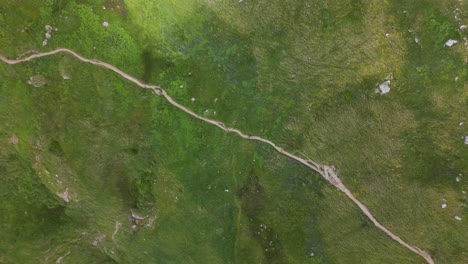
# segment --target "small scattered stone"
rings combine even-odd
[[[10,137],[10,142],[15,145],[17,145],[19,141],[18,137],[16,135],[12,135],[11,139]]]
[[[106,238],[106,234],[102,234],[104,235],[101,235],[96,238],[95,239],[91,244],[92,244],[92,245],[97,247],[100,242],[105,238]]]
[[[71,252],[72,251],[68,251],[68,252],[64,254],[65,255],[59,257],[56,261],[55,264],[61,264],[64,258],[70,254]]]
[[[452,46],[457,43],[459,42],[457,40],[449,39],[445,44],[445,46],[451,47]]]
[[[192,102],[195,102],[196,100],[193,96],[191,99]]]
[[[47,45],[48,41],[49,40],[45,39],[44,40],[42,43],[43,46]]]
[[[109,25],[109,23],[105,21],[102,23],[103,28],[104,27],[108,27]]]
[[[378,87],[380,94],[385,94],[389,92],[390,92],[390,88],[389,83],[390,85],[390,80],[387,80],[383,82],[384,83],[379,84],[379,89]]]
[[[467,25],[462,25],[458,28],[461,30],[463,30],[467,28]]]
[[[456,215],[455,214],[454,218],[459,221],[463,220],[462,219],[460,216]]]
[[[460,182],[461,180],[461,178],[460,177],[456,177],[456,182]]]
[[[386,32],[385,37],[389,37],[390,35],[391,34],[387,33]]]
[[[184,85],[180,85],[179,88],[182,88],[180,89],[184,88]]]
[[[446,202],[445,204],[444,202],[441,206],[442,209],[446,208],[447,206]]]
[[[468,145],[468,136],[465,136],[464,139],[464,144],[467,145]]]
[[[46,39],[50,39],[51,38],[51,34],[47,32],[45,34]]]

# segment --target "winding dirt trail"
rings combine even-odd
[[[182,105],[178,103],[171,97],[167,93],[164,89],[159,86],[150,85],[143,83],[134,77],[107,63],[98,60],[85,58],[70,49],[60,48],[47,52],[39,53],[20,59],[10,60],[0,54],[0,60],[8,64],[12,65],[30,61],[34,59],[61,53],[65,53],[70,55],[83,62],[89,63],[97,66],[111,70],[142,88],[153,90],[156,95],[164,97],[169,103],[193,117],[215,126],[226,132],[234,133],[245,139],[257,141],[270,145],[278,152],[303,164],[323,176],[328,182],[336,187],[352,200],[361,210],[374,224],[378,228],[400,244],[424,258],[429,264],[435,264],[429,253],[418,248],[410,245],[379,223],[370,212],[367,207],[358,200],[346,187],[339,178],[334,166],[323,165],[308,159],[308,161],[291,153],[278,146],[270,140],[255,136],[248,135],[237,129],[227,127],[221,122],[203,117],[199,115]]]

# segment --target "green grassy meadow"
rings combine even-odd
[[[411,245],[430,252],[436,263],[466,263],[468,259],[467,219],[468,147],[462,139],[468,135],[468,106],[467,29],[460,29],[468,20],[463,4],[457,0],[373,1],[239,0],[125,0],[0,0],[0,54],[12,59],[61,47],[73,50],[86,57],[105,61],[149,84],[161,85],[175,100],[197,112],[253,135],[267,138],[295,154],[304,155],[320,163],[336,165],[345,184],[385,226]],[[227,134],[180,111],[164,100],[107,70],[79,62],[70,56],[59,54],[16,65],[0,64],[0,263],[118,263],[424,263],[422,259],[384,234],[345,196],[318,175],[267,146]],[[29,77],[41,74],[47,82],[42,88],[29,85]],[[385,79],[390,79],[391,92],[381,95],[374,91]],[[54,28],[44,47],[46,24]],[[450,38],[459,42],[449,48],[443,44]],[[142,221],[132,217],[132,213],[145,217]],[[59,197],[67,191],[69,202]]]

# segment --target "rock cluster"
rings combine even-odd
[[[28,81],[29,84],[35,87],[41,87],[47,84],[46,78],[41,75],[34,75],[36,76],[31,76]]]
[[[42,43],[43,46],[47,45],[49,39],[51,39],[52,35],[50,34],[54,31],[58,31],[58,28],[53,28],[53,27],[49,25],[45,25],[45,31],[46,29],[45,38]]]

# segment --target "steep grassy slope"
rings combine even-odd
[[[467,132],[468,100],[465,31],[458,28],[467,21],[459,1],[273,1],[143,0],[121,1],[4,0],[0,5],[0,54],[13,58],[31,50],[44,51],[67,46],[85,56],[106,61],[148,83],[161,85],[177,100],[195,111],[251,134],[267,137],[291,151],[297,150],[320,162],[336,165],[345,184],[390,229],[411,244],[429,251],[438,263],[462,263],[467,259],[466,186],[468,148],[462,142]],[[125,81],[108,71],[81,63],[63,54],[13,66],[0,64],[0,263],[53,263],[62,256],[64,263],[420,263],[421,259],[380,232],[344,195],[327,184],[319,175],[257,143],[242,140],[185,115],[160,98]],[[392,81],[390,94],[375,94],[376,87],[387,78]],[[41,74],[48,84],[38,88],[28,85],[28,78]],[[56,28],[46,46],[42,45],[47,24]],[[460,41],[450,48],[443,45],[449,38]],[[67,192],[70,202],[60,198]],[[443,210],[440,206],[444,201],[449,205]],[[131,216],[146,216],[143,221]]]

